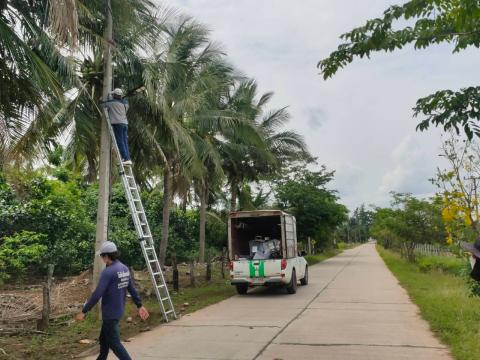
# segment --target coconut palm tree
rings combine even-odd
[[[61,53],[59,44],[67,42],[75,44],[76,32],[66,34],[65,30],[60,30],[60,21],[56,16],[65,6],[54,1],[41,0],[25,1],[18,1],[10,0],[0,2],[0,81],[2,89],[0,93],[0,132],[2,153],[9,152],[10,148],[23,134],[24,129],[39,110],[48,108],[46,105],[50,99],[63,97],[62,82],[73,74],[73,69],[68,58]],[[76,26],[75,18],[76,10],[72,7],[71,16],[62,17],[63,23],[62,29],[69,29],[71,25]],[[74,0],[69,0],[63,4],[70,3]]]
[[[97,177],[100,125],[102,121],[102,113],[98,105],[102,94],[103,80],[103,59],[102,50],[104,43],[102,35],[104,10],[103,2],[93,1],[77,1],[79,30],[77,51],[68,58],[71,72],[69,77],[63,76],[61,83],[64,90],[59,96],[51,98],[23,124],[21,133],[14,147],[14,152],[30,158],[41,156],[60,139],[66,143],[66,155],[72,169],[84,173],[89,181],[95,181]],[[171,14],[167,11],[153,15],[153,6],[148,0],[126,1],[113,1],[113,16],[116,27],[114,37],[114,83],[129,90],[136,89],[143,85],[143,51],[148,51],[157,40],[161,31],[160,26]],[[128,19],[124,13],[129,13]]]
[[[218,78],[213,72],[212,64],[218,61],[223,55],[220,49],[210,42],[207,30],[189,18],[181,17],[176,21],[164,24],[162,28],[164,35],[159,42],[155,55],[146,61],[143,77],[146,81],[143,92],[145,96],[144,107],[136,111],[132,121],[144,124],[143,128],[136,134],[132,134],[134,139],[148,139],[146,144],[135,142],[139,149],[152,145],[157,152],[144,160],[150,168],[160,165],[162,170],[163,188],[162,238],[160,243],[159,256],[161,264],[165,263],[168,240],[169,217],[174,195],[176,190],[174,179],[181,178],[180,184],[189,183],[194,176],[201,173],[201,160],[197,153],[197,148],[188,124],[197,118],[211,92],[218,87]]]
[[[265,108],[274,93],[264,93],[257,101],[258,94],[257,83],[253,80],[244,80],[233,92],[229,100],[229,107],[236,112],[250,119],[257,127],[266,145],[267,150],[239,142],[229,146],[222,147],[223,168],[227,176],[230,192],[230,211],[235,211],[237,207],[237,198],[245,182],[257,181],[278,172],[285,163],[296,158],[308,156],[307,148],[303,137],[294,131],[283,129],[290,117],[286,108],[276,110],[266,111]]]

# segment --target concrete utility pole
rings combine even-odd
[[[106,122],[102,119],[101,126],[100,159],[99,160],[99,190],[97,212],[95,251],[98,251],[103,243],[107,240],[108,230],[110,183],[111,143],[111,141],[108,127]],[[112,55],[111,48],[113,41],[113,27],[111,1],[106,0],[106,25],[104,35],[104,71],[103,84],[102,101],[107,101],[109,93],[111,92],[112,76]],[[93,285],[92,289],[94,289],[98,283],[99,277],[101,272],[105,266],[100,257],[95,256],[93,272]]]

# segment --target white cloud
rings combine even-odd
[[[418,98],[444,88],[456,89],[478,83],[480,79],[478,71],[479,53],[471,49],[457,55],[451,55],[451,45],[443,45],[419,51],[409,48],[389,54],[374,54],[371,59],[357,59],[332,79],[325,81],[318,75],[317,62],[334,50],[339,43],[339,35],[363,24],[366,19],[377,17],[390,5],[400,1],[374,0],[341,0],[331,1],[305,0],[294,2],[285,0],[170,0],[166,4],[179,7],[212,29],[212,37],[224,45],[231,61],[243,72],[257,79],[262,91],[275,91],[272,107],[278,108],[288,105],[292,116],[290,125],[305,136],[311,152],[330,168],[337,170],[334,186],[339,189],[343,202],[351,208],[363,203],[387,204],[390,190],[424,194],[435,190],[427,181],[433,175],[439,159],[437,155],[440,144],[440,131],[436,130],[420,133],[414,132],[418,119],[412,119],[412,108]]]

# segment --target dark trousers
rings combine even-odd
[[[115,136],[116,141],[123,161],[130,160],[130,157],[128,143],[128,125],[124,124],[112,124],[113,129]]]
[[[120,341],[120,337],[118,324],[118,320],[103,320],[102,325],[101,331],[99,339],[100,345],[100,353],[96,360],[106,360],[108,356],[109,350],[110,348],[116,356],[121,360],[132,360],[128,353]]]

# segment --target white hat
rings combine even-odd
[[[115,88],[112,92],[112,94],[120,96],[124,96],[122,95],[124,94],[122,89],[118,88]]]
[[[110,241],[105,241],[101,246],[100,251],[99,249],[96,253],[97,256],[101,254],[105,254],[117,252],[117,248],[115,244],[114,243]]]

